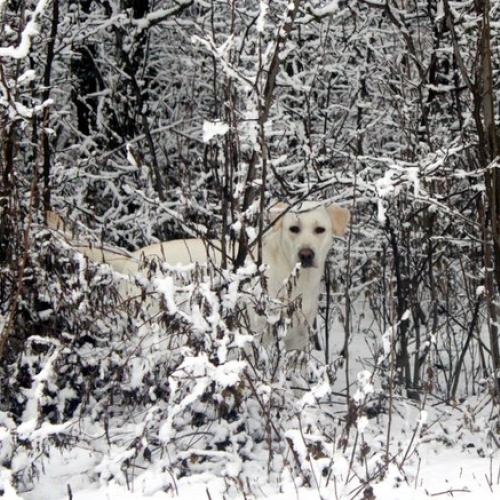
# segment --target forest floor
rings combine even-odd
[[[390,446],[394,457],[383,477],[374,477],[371,461],[377,455],[376,446],[385,447],[387,438],[387,414],[377,422],[370,420],[362,438],[368,445],[365,478],[360,473],[360,467],[351,467],[350,458],[337,452],[331,476],[325,477],[318,471],[315,486],[300,486],[292,477],[284,475],[279,484],[267,484],[260,478],[256,478],[251,493],[230,494],[231,479],[219,476],[208,468],[206,472],[176,480],[174,490],[167,492],[161,491],[153,470],[141,470],[129,485],[112,481],[99,483],[95,473],[102,463],[102,454],[80,448],[52,450],[46,461],[45,469],[32,491],[18,494],[6,492],[5,500],[23,499],[28,500],[137,500],[144,499],[165,500],[177,497],[181,500],[237,498],[265,498],[275,500],[343,500],[359,498],[366,500],[416,500],[432,498],[447,498],[492,500],[500,498],[500,451],[488,436],[486,418],[480,416],[472,423],[465,415],[472,415],[465,405],[453,408],[435,401],[428,404],[425,431],[418,421],[420,410],[413,402],[398,401],[393,412]],[[366,489],[364,482],[370,476],[372,491]]]
[[[500,457],[498,423],[498,408],[493,407],[488,392],[478,390],[473,396],[461,398],[459,403],[450,405],[431,392],[419,401],[396,395],[389,399],[386,391],[378,410],[365,419],[358,418],[347,435],[342,435],[347,413],[342,399],[315,405],[306,405],[297,398],[297,430],[288,424],[286,438],[303,442],[307,422],[312,422],[314,428],[326,430],[318,441],[331,448],[327,457],[319,454],[313,459],[297,445],[297,454],[304,453],[303,462],[308,470],[309,484],[305,486],[300,472],[291,473],[293,458],[289,455],[273,462],[274,474],[265,473],[270,456],[256,448],[254,464],[244,464],[244,482],[231,473],[230,463],[222,470],[209,461],[197,469],[197,473],[178,478],[172,477],[167,488],[165,482],[165,467],[160,470],[158,463],[139,467],[120,476],[118,464],[114,477],[102,475],[103,470],[113,470],[113,457],[117,455],[104,436],[92,438],[92,448],[83,445],[49,448],[43,461],[43,470],[31,487],[17,493],[8,486],[2,500],[138,500],[147,499],[214,500],[235,498],[285,500],[291,499],[304,500],[414,500],[441,498],[494,500],[500,498]],[[353,360],[350,366],[352,380],[360,382],[359,375],[370,366],[369,357],[356,357],[354,353],[374,352],[363,334],[359,333],[353,340],[350,350]],[[341,394],[346,380],[339,377],[333,389]],[[377,397],[371,397],[367,390],[371,407],[377,407]],[[373,394],[384,393],[374,380]],[[315,424],[329,420],[338,422],[334,424]],[[114,428],[111,433],[124,432],[119,428]],[[338,352],[339,346],[332,346],[332,351]]]

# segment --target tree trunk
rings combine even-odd
[[[484,143],[480,143],[479,148],[483,151],[485,174],[486,193],[488,200],[488,209],[487,213],[490,224],[485,243],[489,247],[486,253],[486,286],[489,296],[491,325],[490,330],[490,342],[495,384],[498,393],[498,378],[500,370],[500,353],[498,337],[499,333],[497,321],[498,317],[498,306],[497,297],[500,290],[500,236],[499,232],[500,198],[500,173],[495,164],[499,154],[498,139],[495,121],[495,101],[493,93],[493,81],[491,51],[490,13],[490,0],[485,0],[480,6],[483,22],[479,43],[479,52],[480,62],[477,75],[477,94],[481,102],[481,110],[483,117],[483,133]]]

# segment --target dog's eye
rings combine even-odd
[[[321,234],[325,232],[327,230],[323,227],[316,227],[314,230],[315,233],[317,234]]]
[[[296,225],[294,225],[289,227],[290,232],[294,233],[296,234],[300,232],[300,227]]]

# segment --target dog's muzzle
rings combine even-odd
[[[300,263],[303,268],[307,268],[314,267],[314,263],[315,253],[312,249],[308,248],[304,248],[299,251],[298,255]]]

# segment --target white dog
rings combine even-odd
[[[270,215],[271,228],[264,237],[262,245],[262,260],[266,267],[265,273],[269,294],[271,298],[283,303],[294,301],[300,305],[292,316],[285,339],[286,350],[305,349],[309,342],[309,331],[317,314],[320,285],[327,255],[331,246],[333,235],[343,236],[351,215],[348,210],[336,205],[326,207],[319,202],[307,201],[293,207],[281,203],[272,208]],[[172,265],[196,263],[203,263],[210,260],[217,265],[221,263],[220,242],[197,239],[181,239],[150,245],[132,253],[113,247],[100,247],[78,244],[73,246],[94,262],[105,262],[118,272],[132,277],[139,272],[141,260],[154,258]],[[49,228],[61,230],[61,222],[57,215],[49,212],[48,219]]]

